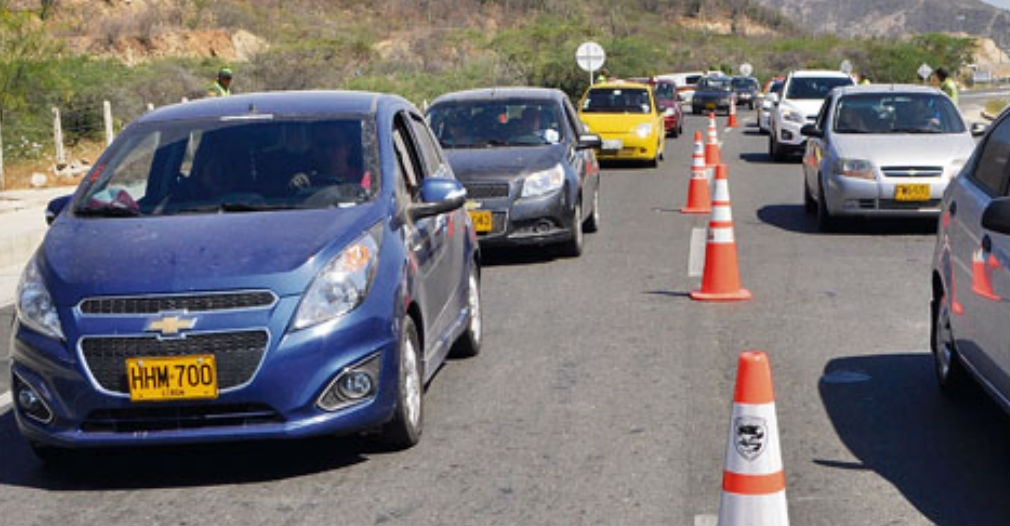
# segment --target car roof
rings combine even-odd
[[[849,75],[843,72],[835,70],[795,70],[788,75],[791,77],[836,77],[841,78],[850,77]]]
[[[243,94],[226,97],[215,97],[196,100],[162,107],[142,115],[136,122],[159,122],[164,121],[251,115],[258,114],[297,115],[370,114],[375,113],[380,105],[396,102],[411,104],[398,95],[359,91],[339,90],[316,90],[314,91],[283,91]]]
[[[867,85],[857,85],[841,87],[836,89],[839,96],[869,93],[905,93],[912,94],[921,93],[937,95],[944,93],[936,88],[930,86],[911,84],[871,84]]]
[[[449,101],[475,101],[501,99],[514,99],[519,98],[553,100],[560,101],[566,96],[559,89],[538,87],[510,86],[508,87],[493,87],[456,91],[440,95],[432,102],[432,106]]]
[[[589,89],[600,88],[611,88],[628,87],[648,89],[651,87],[648,84],[619,79],[619,80],[600,82],[590,87]]]

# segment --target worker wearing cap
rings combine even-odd
[[[232,77],[232,72],[230,68],[224,67],[219,70],[216,81],[211,86],[208,90],[207,96],[212,97],[231,96],[230,85]]]

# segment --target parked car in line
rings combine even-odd
[[[468,190],[468,210],[482,245],[557,245],[566,256],[581,255],[584,243],[583,232],[596,232],[600,221],[600,169],[594,150],[602,144],[599,136],[588,133],[568,97],[561,90],[527,87],[478,89],[444,94],[435,99],[427,112],[427,119],[444,149],[456,175]]]
[[[630,81],[644,83],[650,85],[653,89],[653,95],[657,104],[665,107],[663,115],[665,133],[669,136],[676,138],[683,133],[683,114],[677,93],[677,86],[675,82],[671,80],[654,77],[652,78],[630,78]]]
[[[735,96],[737,106],[746,106],[753,111],[760,88],[758,80],[752,77],[740,76],[732,77],[731,86]]]
[[[724,75],[709,75],[700,80],[692,98],[692,114],[698,115],[704,112],[717,112],[722,111],[729,114],[733,91],[731,84],[731,77]]]
[[[781,94],[785,79],[784,77],[776,77],[767,82],[763,91],[758,98],[757,110],[758,116],[757,121],[758,129],[761,134],[767,134],[770,129],[770,124],[771,114],[774,110],[775,105],[775,101]]]
[[[1004,110],[990,128],[959,175],[950,182],[943,196],[932,265],[930,310],[931,314],[931,346],[936,377],[943,392],[954,396],[971,380],[975,381],[1010,415],[1010,274],[1010,157],[1010,112]]]
[[[589,128],[591,132],[600,136],[603,142],[597,155],[600,160],[615,161],[645,161],[655,167],[663,156],[665,148],[665,137],[663,117],[666,108],[656,103],[649,85],[618,80],[591,86],[583,95],[578,104],[579,117]]]
[[[790,153],[803,153],[806,139],[799,131],[804,125],[814,122],[828,93],[835,87],[854,85],[851,75],[839,71],[817,70],[800,70],[789,73],[784,84],[781,97],[771,96],[773,104],[771,115],[768,153],[774,162],[784,162]]]
[[[75,448],[294,438],[376,430],[393,447],[409,447],[419,440],[423,426],[423,389],[451,352],[470,357],[481,350],[480,266],[476,233],[463,207],[466,195],[420,112],[400,96],[364,92],[306,91],[251,94],[199,100],[152,110],[129,125],[104,152],[73,195],[52,200],[46,213],[52,224],[19,283],[12,343],[12,388],[18,428],[42,459],[60,459]]]
[[[970,156],[975,145],[973,136],[953,102],[936,88],[914,85],[866,85],[837,88],[829,94],[814,124],[805,125],[801,132],[808,138],[803,160],[804,183],[803,192],[806,212],[817,214],[819,229],[829,231],[844,216],[924,217],[938,215],[942,193]]]
[[[673,81],[677,87],[678,100],[682,103],[690,104],[695,90],[700,79],[704,77],[706,73],[698,71],[699,72],[685,72],[657,75],[657,79],[667,79]]]

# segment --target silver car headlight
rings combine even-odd
[[[648,137],[652,134],[653,128],[652,123],[645,123],[637,125],[634,131],[637,136],[644,139]]]
[[[17,301],[16,305],[17,317],[19,321],[28,327],[44,335],[61,340],[65,339],[56,307],[46,287],[37,264],[36,258],[33,257],[26,267],[19,281],[16,294]]]
[[[559,189],[564,185],[565,175],[562,165],[559,163],[548,169],[532,173],[526,176],[521,193],[521,197],[532,197],[544,195],[555,191]]]
[[[341,316],[351,311],[362,303],[367,295],[374,278],[378,264],[378,242],[374,233],[368,232],[346,247],[323,268],[306,291],[297,310],[293,325],[294,330],[304,329]]]
[[[837,160],[835,164],[834,171],[838,176],[871,180],[875,179],[873,165],[871,161],[860,159],[847,159],[843,158]]]
[[[805,119],[804,115],[800,112],[792,109],[783,109],[781,114],[783,119],[787,121],[798,123],[805,123]]]

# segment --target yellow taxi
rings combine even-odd
[[[646,161],[655,166],[663,156],[665,134],[663,120],[664,107],[658,106],[649,85],[640,83],[617,80],[608,82],[597,83],[589,88],[580,99],[578,112],[581,119],[592,132],[601,136],[602,144],[597,157],[601,160],[635,160]]]

